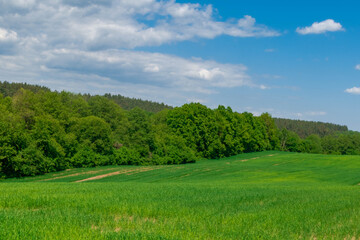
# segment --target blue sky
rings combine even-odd
[[[25,0],[0,1],[0,81],[23,82],[48,86],[52,89],[95,94],[111,93],[163,102],[175,106],[194,101],[215,109],[219,104],[232,107],[237,112],[249,111],[257,115],[267,111],[275,117],[331,122],[347,125],[350,129],[360,131],[360,111],[355,110],[360,98],[360,21],[358,15],[360,4],[355,1],[250,1],[182,1],[130,0],[55,0],[51,1]]]

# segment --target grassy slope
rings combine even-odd
[[[341,239],[360,238],[360,201],[360,156],[333,156],[272,152],[246,154],[219,160],[204,160],[194,164],[175,166],[146,167],[126,166],[103,167],[92,169],[77,169],[31,178],[6,180],[0,183],[0,239],[167,239]],[[115,171],[127,171],[131,175],[122,174],[83,183],[73,183],[78,180]]]

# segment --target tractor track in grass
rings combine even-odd
[[[59,176],[47,179],[42,179],[37,182],[39,182],[55,180],[65,178],[79,176],[79,175],[94,174],[105,171],[108,171],[112,169],[113,168],[109,168],[107,169],[92,171],[90,171],[77,173],[66,175]]]
[[[135,169],[124,169],[95,176],[75,181],[76,182],[83,182],[102,179],[105,178],[118,175],[126,175],[128,176],[144,172],[152,171],[160,168],[164,168],[166,166],[155,166],[157,167],[151,166],[153,167],[143,167]],[[38,182],[42,182],[49,181],[66,178],[74,177],[84,175],[95,174],[107,171],[113,170],[113,168],[107,168],[107,169],[92,171],[83,172],[75,173],[67,175],[59,175],[64,173],[53,175],[53,177],[51,178],[38,180]],[[255,160],[264,157],[271,157],[276,155],[278,154],[272,154],[260,157],[255,157],[247,159],[237,160],[233,162],[246,162],[250,160]],[[186,173],[185,175],[180,177],[180,178],[189,176]],[[176,169],[181,168],[185,168],[183,167],[175,167]],[[207,169],[203,172],[207,172],[210,170],[208,169]],[[231,162],[227,162],[228,165]]]
[[[234,161],[235,162],[246,162],[250,160],[254,160],[265,157],[271,157],[276,155],[278,154],[269,154],[271,155],[267,155],[259,157],[255,157],[247,159],[243,159]]]
[[[145,167],[138,169],[122,170],[105,174],[99,175],[92,177],[75,181],[76,183],[89,181],[102,179],[108,177],[125,174],[126,175],[131,175],[144,172],[152,171],[158,169],[163,168],[163,166],[158,166],[160,167]]]

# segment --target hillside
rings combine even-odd
[[[165,109],[170,109],[174,108],[170,106],[163,103],[159,103],[151,101],[134,98],[125,97],[119,94],[117,95],[105,94],[104,96],[109,99],[113,101],[126,110],[130,110],[136,107],[152,113],[156,113],[161,111]]]
[[[258,152],[269,150],[350,155],[360,154],[360,133],[355,132],[329,135],[322,137],[315,134],[303,139],[293,132],[285,129],[279,130],[271,116],[266,113],[256,116],[247,112],[242,113],[234,112],[230,107],[220,106],[216,109],[211,109],[199,103],[184,104],[183,106],[152,113],[136,107],[126,111],[110,98],[120,99],[119,96],[96,96],[76,94],[65,92],[53,92],[38,86],[4,83],[2,90],[8,90],[8,97],[0,96],[0,166],[0,178],[31,176],[72,168],[112,165],[155,165],[192,163],[201,158],[212,159],[233,156],[241,153]],[[303,124],[303,130],[308,125]]]
[[[217,160],[202,160],[194,164],[171,166],[112,166],[83,169],[73,169],[41,176],[21,179],[8,179],[0,183],[0,239],[189,239],[329,239],[357,239],[360,235],[358,224],[360,220],[360,207],[358,203],[360,197],[359,178],[360,165],[359,156],[337,156],[276,152],[249,153]]]
[[[296,120],[280,118],[273,118],[275,121],[275,123],[280,130],[284,128],[290,131],[297,133],[301,138],[305,138],[313,134],[319,135],[321,137],[332,134],[338,132],[344,132],[348,131],[347,126],[339,125],[330,123],[316,122],[312,121]],[[159,112],[165,109],[173,109],[173,107],[165,104],[166,103],[159,103],[151,101],[134,98],[126,97],[119,94],[113,95],[108,93],[103,95],[105,97],[113,101],[125,110],[130,110],[134,108],[139,108],[148,112],[155,113]],[[0,92],[4,97],[8,96],[12,97],[18,90],[22,88],[31,91],[35,93],[41,91],[50,91],[50,89],[46,87],[37,85],[33,85],[25,83],[17,83],[1,82],[0,80]],[[90,99],[92,95],[88,94],[82,94],[86,99]]]
[[[104,94],[103,96],[113,101],[119,105],[119,106],[125,110],[130,110],[134,108],[139,108],[148,112],[156,113],[165,109],[172,109],[172,107],[163,103],[159,103],[151,101],[133,98],[123,96],[119,94],[118,95]],[[12,97],[18,90],[23,89],[28,90],[34,93],[41,91],[52,91],[48,88],[43,86],[35,85],[24,83],[19,83],[1,82],[0,80],[0,93],[5,97],[9,96]],[[83,98],[90,99],[92,95],[88,94],[82,94]]]
[[[341,132],[347,132],[348,130],[347,126],[340,125],[336,124],[320,122],[310,121],[299,120],[295,120],[279,118],[274,118],[275,123],[280,130],[282,129],[286,129],[290,131],[292,131],[299,135],[301,138],[305,138],[313,134],[315,134],[321,137]]]
[[[25,89],[30,91],[34,93],[36,93],[40,91],[50,91],[50,89],[46,87],[42,86],[29,84],[25,83],[11,83],[6,81],[2,82],[0,80],[0,94],[1,94],[5,97],[10,96],[8,97],[12,97],[17,92],[21,89]]]
[[[357,172],[360,168],[359,156],[333,156],[317,154],[291,153],[278,151],[267,151],[255,153],[246,153],[226,158],[219,159],[201,160],[196,163],[183,165],[131,166],[108,166],[92,168],[72,169],[55,173],[51,173],[35,177],[28,177],[20,179],[7,179],[2,182],[64,182],[69,183],[74,182],[78,183],[115,182],[129,182],[158,183],[170,182],[174,183],[191,182],[191,183],[198,182],[206,183],[213,182],[219,182],[240,181],[244,184],[259,182],[276,185],[281,184],[293,184],[298,183],[303,184],[307,182],[311,179],[313,183],[352,185],[360,184],[360,177]]]

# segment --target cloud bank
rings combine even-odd
[[[340,23],[335,22],[333,19],[327,19],[327,20],[320,22],[314,22],[311,26],[305,27],[298,27],[296,30],[296,32],[303,35],[312,34],[322,34],[328,32],[344,31],[345,30]]]
[[[240,64],[226,64],[194,58],[186,59],[175,56],[137,50],[141,48],[155,46],[197,39],[212,39],[222,35],[237,37],[278,37],[280,33],[256,22],[255,18],[248,16],[234,20],[222,20],[215,9],[210,5],[179,3],[173,0],[167,1],[145,0],[87,0],[81,1],[59,0],[27,0],[0,0],[0,81],[23,81],[45,85],[55,89],[95,93],[113,92],[131,96],[165,101],[167,96],[177,101],[200,97],[195,94],[213,94],[222,88],[247,86],[265,89],[264,85],[254,84],[247,72],[247,68]]]
[[[256,24],[256,20],[249,15],[235,21],[219,21],[215,19],[213,5],[187,4],[182,4],[171,1],[140,0],[134,1],[123,0],[85,1],[52,0],[44,1],[12,1],[0,0],[0,25],[17,32],[22,36],[31,36],[42,40],[51,45],[62,46],[72,45],[79,48],[92,50],[114,48],[133,48],[145,46],[157,46],[167,43],[184,41],[196,38],[212,39],[221,35],[227,35],[235,37],[269,37],[281,35],[276,31],[271,30],[265,26]]]

